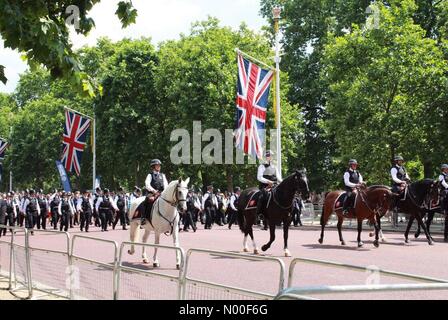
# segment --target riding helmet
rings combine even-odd
[[[150,164],[150,167],[152,167],[156,165],[162,165],[162,162],[158,159],[153,159]]]
[[[443,164],[441,167],[442,170],[447,169],[448,169],[448,164]]]
[[[358,165],[358,164],[357,160],[353,159],[352,158],[349,162],[349,165],[354,165],[354,164]]]
[[[394,161],[397,161],[395,162],[400,161],[404,161],[404,158],[401,156],[396,156],[394,159]]]

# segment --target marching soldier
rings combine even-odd
[[[114,200],[117,208],[118,208],[118,212],[114,222],[113,225],[113,230],[115,230],[115,228],[119,220],[120,220],[121,225],[123,230],[127,230],[126,225],[126,216],[128,205],[128,200],[124,191],[120,186],[118,195],[116,196]]]
[[[9,226],[11,227],[15,227],[15,220],[17,216],[17,210],[16,206],[14,202],[12,193],[8,193],[6,201],[7,209],[6,214],[7,212],[7,221]],[[6,231],[5,229],[4,235],[6,235]],[[11,233],[13,233],[13,231],[11,228]]]
[[[57,224],[59,220],[59,205],[61,201],[60,193],[59,193],[56,189],[54,194],[50,199],[50,207],[51,219],[51,223],[53,227],[54,230],[57,230]]]
[[[141,225],[145,225],[151,213],[152,207],[154,203],[157,198],[168,186],[168,182],[165,174],[161,173],[161,167],[162,163],[159,159],[155,159],[150,162],[150,167],[152,171],[147,177],[145,183],[145,189],[147,197],[145,201],[145,209],[142,214]]]
[[[195,209],[195,200],[194,195],[192,190],[189,190],[187,197],[187,211],[184,217],[184,226],[183,230],[186,232],[190,231],[189,230],[190,225],[195,233],[197,229],[197,228],[193,218],[194,213]]]
[[[218,205],[218,203],[216,197],[213,192],[213,186],[209,186],[207,189],[207,193],[203,196],[202,201],[202,209],[205,213],[205,229],[212,229],[212,226]]]
[[[96,209],[98,212],[100,217],[101,223],[102,232],[107,232],[109,223],[112,221],[114,211],[118,211],[118,209],[109,193],[111,192],[107,189],[104,190],[104,195],[98,199],[96,205]]]
[[[442,167],[442,173],[439,177],[439,180],[441,184],[442,188],[441,197],[442,195],[442,212],[445,216],[445,220],[444,241],[448,243],[448,164],[443,164]]]
[[[5,226],[6,224],[7,208],[7,204],[5,199],[3,199],[3,196],[0,192],[0,225]],[[0,238],[2,237],[2,233],[4,236],[6,232],[6,228],[0,228]]]
[[[40,209],[40,214],[37,219],[37,227],[39,231],[42,227],[43,230],[46,230],[46,222],[48,214],[48,205],[47,198],[46,200],[44,193],[43,195],[43,190],[40,190],[38,196],[38,201]]]
[[[79,213],[80,211],[80,229],[82,233],[85,230],[86,233],[90,232],[89,231],[90,223],[93,210],[93,200],[91,196],[90,192],[86,191],[83,192],[83,197],[80,198],[77,203],[77,209]]]
[[[69,197],[69,193],[62,192],[62,199],[59,204],[58,209],[58,214],[60,217],[60,231],[64,231],[67,232],[69,228],[69,225],[71,217],[74,213],[75,209],[72,204],[72,202]]]
[[[354,207],[355,203],[354,203],[357,192],[356,188],[360,187],[363,183],[363,178],[359,171],[357,170],[358,166],[357,160],[353,159],[349,161],[349,169],[345,172],[344,177],[344,181],[346,196],[343,207],[343,215],[346,216],[349,214],[349,208]]]
[[[31,235],[34,235],[34,231],[32,231],[36,225],[38,219],[40,215],[40,207],[37,199],[35,195],[35,191],[33,190],[29,190],[29,198],[25,198],[23,206],[25,215],[26,228],[30,230],[31,230]]]
[[[229,211],[229,223],[228,227],[230,231],[231,229],[233,224],[237,223],[236,222],[237,217],[238,209],[239,198],[241,193],[241,190],[238,186],[236,189],[235,187],[235,191],[230,198]]]

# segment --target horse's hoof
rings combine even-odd
[[[143,261],[144,264],[149,264],[149,260],[145,259]]]
[[[265,246],[262,247],[262,251],[265,252],[269,249],[269,247],[265,245]]]
[[[359,244],[358,242],[358,248],[363,248],[364,247],[364,243],[360,242]]]
[[[259,255],[260,253],[258,249],[255,249],[254,251],[254,255]]]
[[[380,240],[384,243],[387,243],[389,241],[385,238],[383,238]]]
[[[176,266],[177,271],[178,270],[180,270],[180,265],[178,263]]]
[[[292,257],[291,253],[289,251],[285,251],[285,257],[290,258],[288,257]]]
[[[160,264],[158,263],[153,263],[153,267],[155,268],[159,268],[160,266]]]
[[[411,241],[407,239],[406,241],[405,239],[405,244],[410,244],[411,242]]]
[[[375,240],[377,241],[374,241],[374,244],[375,248],[379,248],[380,244],[379,246],[379,241]]]
[[[135,255],[133,254],[135,253],[130,250],[128,250],[128,254],[131,255]]]
[[[374,237],[376,235],[374,233],[370,233],[369,236],[370,237]]]
[[[430,246],[434,246],[434,242],[433,241],[429,241],[428,243]]]
[[[414,235],[416,239],[419,238],[420,234],[421,233],[417,233]]]
[[[346,242],[344,241],[342,241],[341,244],[342,246],[346,246]]]
[[[249,249],[245,248],[243,250],[244,253],[248,253],[249,251]]]
[[[318,240],[319,244],[323,244],[323,239],[320,239]]]

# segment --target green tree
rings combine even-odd
[[[369,30],[353,24],[351,31],[342,36],[332,37],[325,49],[323,64],[322,79],[329,88],[326,96],[328,117],[324,127],[335,136],[341,155],[348,155],[337,159],[345,163],[348,156],[361,158],[370,182],[389,183],[388,168],[393,155],[401,153],[410,160],[419,160],[424,167],[424,176],[433,178],[434,162],[446,149],[434,142],[434,138],[445,126],[446,112],[441,102],[446,99],[446,92],[448,64],[436,41],[425,37],[425,32],[413,19],[417,7],[413,0],[402,0],[387,7],[381,4],[377,4],[381,13],[380,28]]]
[[[78,34],[87,35],[95,25],[94,20],[88,16],[89,12],[100,0],[79,0],[61,1],[45,0],[32,1],[0,0],[0,33],[6,47],[23,53],[32,68],[42,64],[50,70],[51,75],[55,78],[63,77],[87,91],[92,95],[94,94],[94,80],[84,72],[76,54],[73,50],[69,35],[70,27],[67,22],[79,22],[79,28],[75,29]],[[119,1],[116,14],[122,22],[123,28],[136,21],[137,13],[130,1]],[[76,6],[79,10],[79,17],[73,16],[74,12],[65,13],[70,6]],[[0,81],[7,83],[4,74],[4,67],[0,65]]]

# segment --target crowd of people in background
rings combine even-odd
[[[26,190],[19,192],[0,193],[0,225],[5,226],[27,228],[33,236],[35,230],[49,230],[68,231],[75,228],[83,232],[89,232],[93,228],[98,228],[103,232],[116,229],[119,223],[122,230],[126,230],[130,223],[128,214],[132,201],[143,196],[141,189],[137,187],[130,193],[121,188],[116,191],[97,188],[96,192],[84,191],[66,192],[57,189],[50,193],[45,193],[41,190]],[[194,190],[189,190],[187,201],[187,211],[182,215],[180,230],[186,232],[192,231],[196,232],[200,224],[205,230],[210,230],[215,226],[227,226],[229,230],[238,225],[237,219],[238,203],[241,192],[241,188],[235,188],[234,192],[223,192],[219,189],[216,190],[210,185],[205,193]],[[297,196],[292,211],[292,223],[296,226],[303,226],[300,217],[304,206],[303,201]],[[267,230],[267,226],[264,216],[259,216],[258,223],[261,227]],[[7,228],[0,228],[0,237],[7,234]]]

